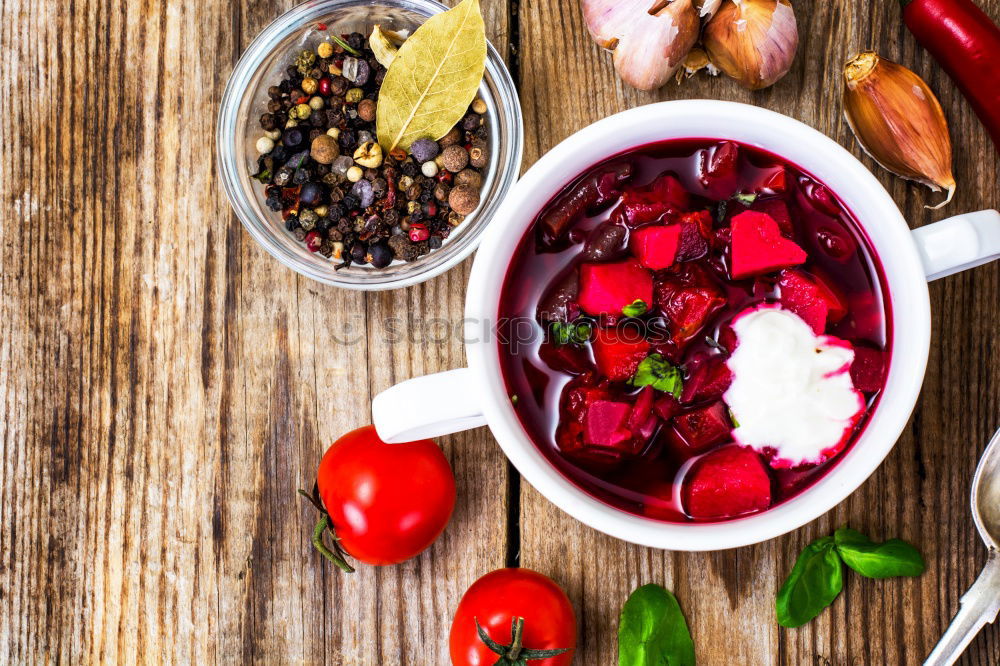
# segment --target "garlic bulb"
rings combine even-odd
[[[788,0],[725,0],[706,27],[702,41],[713,63],[725,73],[751,90],[766,88],[782,78],[790,69],[798,45],[798,32],[793,8]]]
[[[640,90],[651,90],[663,86],[681,65],[685,57],[697,41],[700,25],[699,11],[692,0],[582,0],[584,17],[591,35],[599,45],[613,51],[613,60],[617,72],[626,83]]]
[[[863,52],[845,64],[844,75],[846,84],[843,97],[846,119],[862,147],[883,167],[904,178],[925,184],[934,191],[947,190],[946,201],[931,208],[939,208],[951,201],[957,186],[952,171],[952,151],[948,125],[939,101],[921,77],[905,67],[882,58],[873,52]]]

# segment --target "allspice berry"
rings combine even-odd
[[[480,200],[480,195],[478,190],[468,185],[461,185],[452,189],[449,195],[448,203],[452,210],[464,216],[473,212],[479,204]]]
[[[462,136],[461,132],[457,127],[453,127],[445,136],[438,140],[438,144],[443,148],[449,146],[457,144],[461,140]]]
[[[489,153],[486,143],[481,141],[474,141],[468,152],[471,166],[481,169],[486,167],[489,161]]]
[[[363,99],[358,103],[357,112],[359,117],[366,122],[371,122],[375,120],[376,114],[376,102],[371,99]]]
[[[467,185],[478,190],[482,187],[482,175],[477,171],[473,169],[465,169],[454,175],[454,183],[456,186],[463,185]]]
[[[464,147],[457,145],[452,145],[445,148],[441,155],[443,165],[449,172],[456,173],[461,171],[468,165],[469,159],[469,154]]]
[[[315,161],[321,164],[328,165],[332,163],[340,154],[338,143],[336,139],[327,134],[320,134],[314,138],[311,144],[310,155]]]

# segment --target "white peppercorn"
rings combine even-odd
[[[255,146],[258,153],[263,154],[269,153],[273,149],[275,144],[273,140],[267,136],[261,136],[257,141]]]

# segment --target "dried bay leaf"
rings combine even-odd
[[[485,27],[478,0],[463,0],[455,8],[427,19],[400,47],[387,72],[379,93],[377,112],[377,137],[384,150],[388,152],[398,147],[407,151],[412,142],[420,138],[439,139],[461,120],[475,96],[483,77],[486,55]]]

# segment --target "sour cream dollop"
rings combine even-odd
[[[849,370],[855,354],[849,342],[830,336],[816,336],[810,326],[797,315],[778,306],[767,305],[749,309],[737,316],[732,325],[739,342],[727,363],[733,375],[732,382],[724,397],[738,426],[732,431],[735,441],[763,453],[773,454],[771,465],[777,469],[822,462],[840,450],[865,409],[863,397],[853,386]]]

